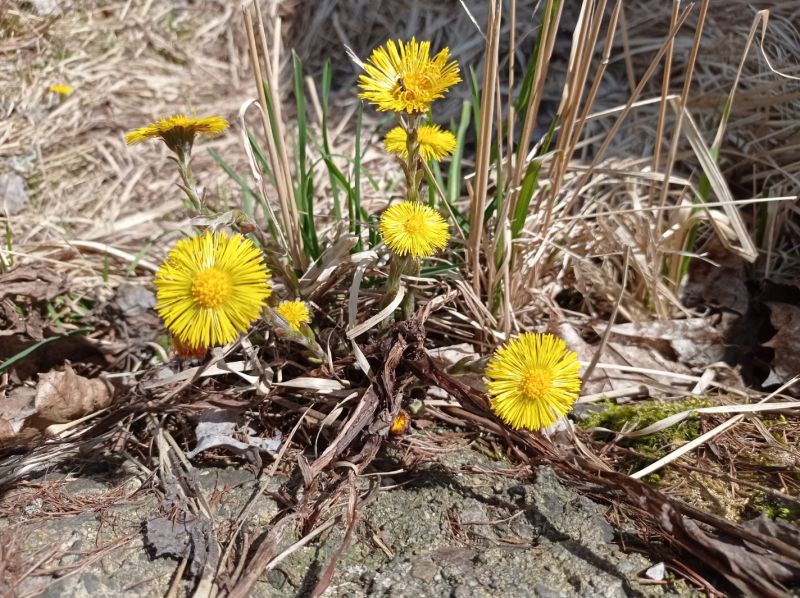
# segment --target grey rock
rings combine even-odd
[[[639,554],[624,554],[613,541],[614,533],[603,517],[603,508],[563,486],[553,471],[542,468],[532,484],[521,484],[505,474],[510,464],[491,460],[477,452],[465,449],[442,456],[440,464],[403,477],[395,475],[399,488],[378,492],[370,503],[361,505],[352,544],[339,560],[326,597],[452,597],[464,598],[533,597],[564,598],[573,597],[684,596],[695,595],[682,583],[664,586],[640,584],[638,580],[654,564]],[[44,576],[29,578],[18,589],[23,593],[45,592],[46,596],[164,596],[178,565],[174,558],[154,558],[146,551],[142,532],[153,518],[161,515],[158,496],[140,493],[100,512],[48,520],[0,519],[0,529],[14,526],[24,539],[20,557],[32,559],[45,548],[62,547],[51,562],[74,568],[91,556],[93,550],[131,533],[134,538],[74,575],[61,578]],[[253,587],[251,596],[268,598],[306,596],[344,541],[344,526],[334,526],[316,541],[297,550]],[[245,467],[212,468],[198,465],[197,485],[214,508],[214,530],[228,530],[262,483]],[[271,479],[245,520],[243,529],[254,539],[264,533],[280,509],[272,497],[285,479]],[[98,493],[120,484],[83,475],[67,486],[70,493]],[[190,592],[192,580],[181,580],[180,596]],[[300,539],[298,530],[283,540],[286,547]],[[477,467],[485,474],[460,473],[460,467]]]

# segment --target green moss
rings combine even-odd
[[[583,428],[601,427],[620,432],[623,427],[641,429],[674,414],[688,410],[711,406],[710,400],[692,397],[680,400],[668,401],[657,400],[619,405],[609,401],[602,401],[597,404],[599,409],[580,423]],[[700,417],[695,413],[682,421],[656,433],[634,438],[625,438],[620,441],[620,445],[635,449],[643,455],[655,459],[661,457],[676,446],[700,436]]]
[[[757,492],[752,497],[749,506],[752,510],[769,518],[774,520],[779,519],[789,522],[796,522],[800,520],[800,508],[793,504],[786,503],[775,497],[761,492]]]

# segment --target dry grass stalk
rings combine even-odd
[[[490,17],[487,28],[487,48],[484,54],[485,59],[481,90],[481,118],[477,142],[474,193],[470,207],[470,220],[471,225],[467,251],[468,263],[473,275],[473,291],[480,296],[481,290],[482,255],[483,251],[482,240],[484,224],[484,213],[486,202],[490,163],[490,153],[492,142],[492,123],[495,115],[494,110],[496,93],[502,1],[490,0]]]
[[[281,135],[283,128],[280,109],[281,103],[267,45],[265,32],[259,4],[256,4],[261,50],[260,54],[257,46],[250,4],[243,4],[242,9],[250,50],[249,54],[260,104],[260,111],[271,167],[276,179],[279,203],[281,207],[282,233],[286,236],[293,261],[299,269],[305,267],[305,257],[300,238],[299,218],[288,160],[285,136]],[[262,56],[266,78],[261,76]],[[274,123],[269,115],[274,114]],[[267,92],[271,98],[268,103]],[[272,133],[277,130],[277,135]]]

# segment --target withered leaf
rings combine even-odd
[[[776,383],[784,383],[794,376],[800,373],[800,353],[797,349],[797,340],[800,336],[800,307],[786,303],[772,302],[766,304],[770,310],[770,322],[777,332],[764,346],[771,347],[774,351],[774,357],[772,367]]]
[[[658,320],[650,322],[617,324],[612,327],[612,334],[644,346],[650,346],[660,351],[662,345],[668,346],[680,362],[693,367],[703,367],[722,360],[725,354],[724,328],[728,325],[724,318],[715,316],[672,320]],[[595,330],[600,334],[604,333],[604,326],[598,326]]]
[[[35,389],[24,386],[20,386],[9,391],[0,403],[0,419],[7,424],[11,431],[11,437],[17,434],[19,434],[25,423],[26,419],[35,413],[35,397],[36,393]],[[0,438],[4,438],[4,434],[0,434]],[[4,426],[2,426],[4,430],[8,429]]]
[[[40,375],[36,390],[35,407],[37,417],[52,423],[62,423],[69,422],[94,412],[109,405],[112,397],[107,386],[100,380],[87,378],[77,375],[71,367],[67,364],[64,371],[51,371]]]
[[[749,304],[749,295],[745,280],[744,259],[730,252],[715,236],[700,250],[706,254],[705,259],[695,258],[691,260],[681,294],[683,303],[689,307],[703,306],[716,308],[742,315],[747,312]]]
[[[199,453],[212,448],[226,448],[238,453],[251,449],[276,455],[281,446],[281,438],[279,433],[274,439],[266,439],[257,436],[255,431],[249,426],[240,426],[240,415],[231,410],[209,410],[202,415],[196,427],[197,443],[195,449],[186,454],[189,459],[196,457]]]
[[[182,511],[181,517],[177,519],[164,516],[154,517],[147,522],[145,532],[145,540],[155,557],[169,557],[179,560],[183,558],[190,558],[190,570],[193,575],[198,575],[209,561],[214,562],[218,556],[218,549],[213,540],[213,523],[207,518],[200,515],[194,516]]]
[[[0,299],[22,297],[37,302],[43,302],[50,301],[65,290],[65,280],[63,276],[44,264],[35,263],[16,267],[0,275]]]

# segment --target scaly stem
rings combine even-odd
[[[401,118],[401,124],[406,132],[406,141],[407,155],[402,164],[406,179],[406,200],[412,202],[420,202],[420,188],[424,174],[421,163],[418,135],[418,128],[422,120],[422,115],[410,115],[407,121]],[[396,295],[400,287],[400,279],[403,274],[419,275],[420,265],[419,261],[408,256],[392,255],[390,262],[390,269],[387,281],[385,295],[381,302],[382,307],[388,305]],[[401,305],[403,316],[407,319],[413,314],[415,302],[413,290],[409,289]]]
[[[413,287],[409,287],[407,292],[403,299],[401,306],[403,317],[406,320],[410,319],[414,314],[415,310],[415,295]],[[419,276],[421,267],[420,261],[416,259],[408,259],[406,274],[413,276]]]
[[[381,308],[387,306],[395,297],[400,287],[400,281],[401,277],[407,270],[409,266],[409,262],[413,260],[408,256],[400,256],[392,254],[389,265],[389,273],[386,285],[385,294],[381,302]]]
[[[406,137],[407,157],[405,161],[406,185],[406,197],[408,201],[420,201],[419,191],[422,178],[422,171],[420,167],[420,159],[418,135],[418,128],[421,117],[414,115],[409,118],[408,122],[404,124],[407,136]]]
[[[191,166],[191,144],[184,146],[179,146],[176,151],[177,156],[175,160],[178,165],[178,169],[183,184],[178,186],[186,193],[191,209],[198,213],[202,213],[202,205],[192,173]]]

